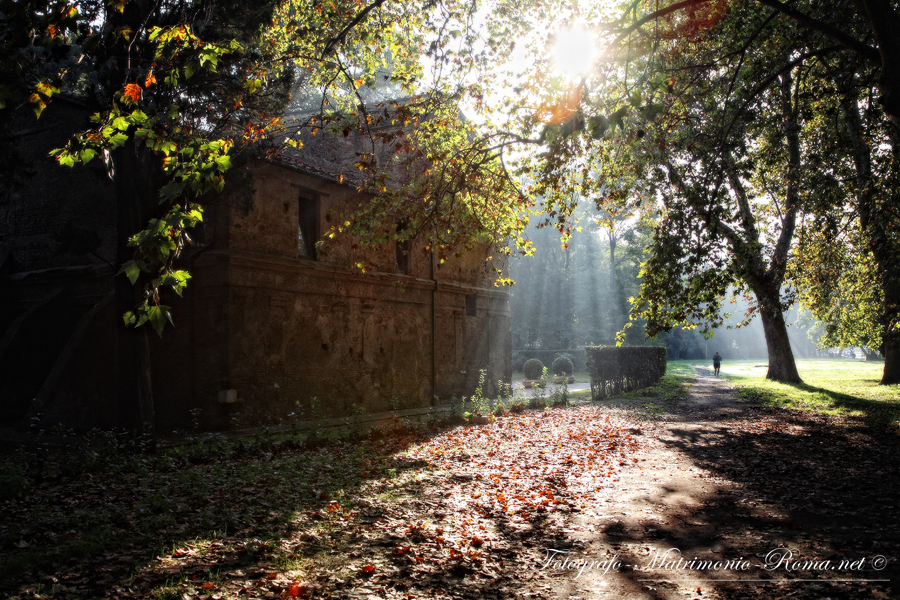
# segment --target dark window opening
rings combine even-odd
[[[402,241],[398,240],[396,243],[396,257],[397,271],[398,273],[407,274],[409,273],[409,241]]]
[[[396,269],[398,273],[407,274],[409,273],[409,254],[410,244],[408,239],[397,239],[395,247],[396,261]],[[397,224],[396,228],[398,236],[403,233],[406,228],[406,224],[401,222]]]
[[[298,250],[298,257],[316,260],[317,256],[316,243],[320,238],[319,215],[319,203],[318,198],[307,195],[301,195],[299,199]]]
[[[466,309],[466,316],[473,317],[477,316],[477,299],[474,294],[470,294],[465,297]]]

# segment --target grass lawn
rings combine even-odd
[[[797,359],[797,365],[803,384],[783,384],[765,380],[768,362],[764,359],[723,361],[721,373],[738,387],[743,396],[767,405],[819,412],[824,414],[864,418],[878,424],[893,426],[900,424],[900,385],[879,386],[883,368],[883,362],[866,362],[850,359]],[[712,370],[711,361],[671,361],[669,366],[678,363]]]

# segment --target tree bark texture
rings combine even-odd
[[[857,202],[861,229],[865,232],[868,246],[878,266],[880,283],[883,295],[883,303],[881,308],[882,350],[885,361],[882,384],[900,383],[900,333],[895,325],[900,319],[900,277],[896,244],[891,242],[891,235],[885,228],[892,217],[891,207],[900,207],[900,194],[890,191],[886,210],[879,205],[872,174],[870,148],[862,136],[863,126],[858,105],[855,99],[842,105],[848,135],[853,147],[854,162],[857,175]],[[891,172],[892,182],[900,181],[900,135],[896,130],[889,132],[894,157]]]
[[[900,287],[895,280],[884,288],[884,302],[885,302],[883,331],[882,336],[885,363],[881,385],[900,384],[900,330],[891,319],[896,317],[900,303]]]
[[[764,289],[760,290],[753,289],[760,306],[760,316],[764,332],[769,360],[766,379],[787,383],[801,383],[802,381],[799,375],[790,342],[784,317],[778,302],[778,295],[771,297],[771,292]]]

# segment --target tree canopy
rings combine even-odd
[[[604,210],[632,211],[643,207],[661,211],[633,314],[647,318],[648,333],[668,330],[677,325],[714,327],[721,322],[720,304],[730,286],[753,292],[766,331],[772,379],[798,381],[782,315],[797,294],[821,319],[830,319],[833,332],[853,333],[856,343],[880,343],[886,360],[884,384],[898,380],[896,241],[897,181],[896,52],[884,26],[897,20],[897,7],[886,1],[787,4],[768,0],[727,4],[691,0],[669,4],[629,2],[613,20],[597,6],[587,12],[572,4],[555,5],[561,28],[576,22],[596,33],[607,50],[598,65],[575,78],[545,77],[545,63],[535,59],[523,93],[511,98],[505,108],[512,139],[527,140],[541,148],[521,161],[549,213],[564,231],[576,197],[587,198]],[[542,7],[516,19],[520,23],[535,23]],[[551,40],[549,32],[533,45],[534,53]],[[837,296],[846,310],[834,310]]]
[[[203,194],[222,188],[232,162],[252,153],[266,155],[284,144],[299,146],[307,133],[368,135],[371,147],[356,163],[374,200],[333,231],[429,237],[428,249],[441,257],[474,242],[473,232],[489,232],[495,241],[513,239],[506,251],[529,247],[522,234],[528,214],[538,214],[564,237],[572,231],[577,202],[597,207],[609,220],[643,211],[656,221],[632,315],[646,320],[648,334],[683,327],[714,327],[722,322],[721,304],[729,289],[752,292],[766,332],[772,379],[798,381],[782,315],[796,295],[829,325],[830,338],[880,347],[886,359],[884,383],[900,381],[900,272],[898,268],[900,171],[900,10],[891,0],[783,3],[778,0],[592,3],[508,1],[487,2],[372,0],[275,0],[247,4],[201,0],[94,0],[24,3],[1,0],[3,33],[0,69],[0,119],[8,118],[9,108],[28,107],[38,116],[57,94],[76,95],[96,112],[93,123],[56,154],[64,166],[102,159],[118,177],[121,282],[137,285],[137,295],[121,284],[119,306],[131,325],[150,324],[160,332],[171,315],[159,298],[163,288],[182,293],[191,275],[175,262],[194,224],[202,219]],[[574,73],[558,67],[551,48],[577,31],[593,40],[598,57]],[[403,100],[391,103],[376,91],[386,85]],[[392,132],[377,128],[385,118],[398,124]],[[379,160],[378,148],[390,148],[390,161]]]

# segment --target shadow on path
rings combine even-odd
[[[870,428],[861,420],[840,423],[805,412],[756,407],[739,397],[726,381],[700,372],[689,396],[658,424],[657,444],[644,454],[640,467],[624,475],[607,502],[575,521],[572,536],[583,544],[577,557],[598,560],[617,555],[622,565],[610,573],[589,566],[578,578],[576,572],[560,573],[558,597],[683,599],[688,598],[754,599],[759,598],[900,598],[900,517],[896,510],[900,489],[900,440],[895,432]]]

